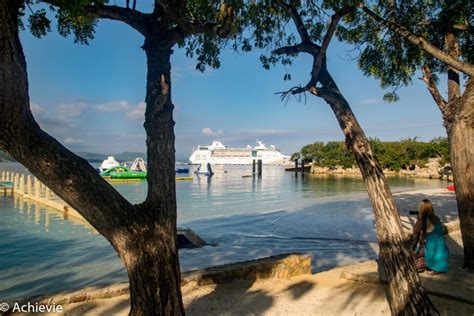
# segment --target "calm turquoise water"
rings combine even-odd
[[[211,178],[203,177],[188,181],[177,181],[178,223],[180,227],[191,228],[213,246],[179,251],[182,270],[187,270],[289,252],[310,252],[313,256],[313,270],[318,271],[376,257],[372,213],[361,178],[322,178],[309,176],[295,177],[294,173],[284,172],[281,167],[264,167],[264,175],[260,178],[241,177],[250,173],[249,167],[215,167],[215,175]],[[64,219],[62,214],[13,197],[0,197],[0,300],[50,293],[93,285],[125,281],[127,276],[120,261],[110,245],[84,222]],[[407,178],[393,177],[389,179],[393,191],[442,187],[445,183],[435,180],[418,180]],[[127,184],[115,184],[115,188],[133,203],[142,202],[146,193],[146,182]],[[0,164],[0,170],[23,170],[18,164]]]

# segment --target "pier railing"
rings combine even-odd
[[[18,195],[24,198],[44,205],[62,212],[67,216],[71,216],[79,219],[84,220],[82,216],[74,209],[55,194],[44,184],[35,177],[31,175],[27,175],[15,172],[5,171],[1,171],[1,181],[13,182],[13,194]]]
[[[94,233],[98,233],[90,225],[78,212],[52,192],[49,188],[35,177],[31,175],[27,175],[19,173],[7,171],[2,171],[0,180],[2,181],[13,182],[13,187],[12,194],[17,196],[20,200],[18,204],[23,204],[23,200],[27,200],[50,208],[63,213],[65,218],[68,218],[75,222],[79,221],[87,227],[92,229]],[[184,229],[178,228],[177,232],[178,238],[178,248],[197,247],[201,247],[208,244],[190,229]],[[17,203],[16,198],[15,200],[15,205]]]

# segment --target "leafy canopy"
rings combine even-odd
[[[417,69],[427,63],[432,72],[439,75],[447,71],[446,65],[422,50],[419,46],[413,44],[394,32],[380,25],[367,15],[360,11],[358,13],[345,20],[345,24],[339,27],[338,34],[339,39],[355,45],[356,49],[360,52],[358,56],[358,65],[365,75],[379,78],[382,88],[393,88],[394,92],[386,95],[386,100],[395,101],[398,97],[395,92],[400,87],[410,84]],[[445,35],[451,31],[458,39],[460,56],[462,60],[468,63],[474,63],[474,33],[472,29],[474,22],[474,3],[470,0],[455,0],[451,1],[441,0],[384,0],[375,2],[370,0],[366,5],[373,11],[386,20],[391,20],[407,29],[412,33],[422,37],[440,49],[445,49]],[[471,30],[456,29],[455,26],[465,26],[470,24]]]
[[[262,52],[260,60],[264,68],[267,69],[278,64],[287,65],[291,65],[296,55],[279,55],[274,53],[274,50],[283,47],[296,45],[301,43],[302,39],[292,19],[291,11],[284,5],[291,2],[297,11],[306,30],[310,41],[316,44],[321,44],[331,21],[331,15],[335,12],[347,7],[355,7],[358,1],[350,0],[295,1],[281,0],[263,0],[261,1],[254,1],[247,6],[242,15],[242,24],[245,30],[233,43],[233,49],[246,52],[256,49]],[[288,73],[284,75],[284,80],[291,80],[291,75]]]
[[[223,8],[232,8],[235,18],[226,36],[219,37],[215,32],[199,32],[176,39],[179,48],[185,48],[187,57],[197,57],[197,70],[204,71],[207,65],[217,69],[220,65],[219,57],[221,49],[227,44],[227,38],[234,37],[241,29],[241,17],[238,13],[243,9],[244,3],[239,0],[230,0],[225,2],[226,6],[222,6],[223,1],[188,0],[183,2],[183,8],[172,8],[168,13],[163,10],[165,5],[155,1],[155,6],[153,13],[164,29],[171,29],[176,27],[183,21],[189,25],[208,25],[221,23],[226,17],[227,12]],[[26,0],[20,13],[20,17],[27,17],[27,26],[34,37],[41,38],[51,31],[51,19],[47,11],[53,13],[57,23],[57,30],[59,34],[65,37],[73,36],[74,42],[86,45],[94,38],[94,33],[99,19],[96,8],[103,6],[112,6],[119,5],[120,1],[100,0],[49,0],[44,1]],[[163,30],[155,30],[156,37],[165,36]],[[24,29],[25,25],[20,19],[20,27]],[[45,5],[44,2],[53,4]]]

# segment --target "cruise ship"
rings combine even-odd
[[[212,165],[243,165],[252,164],[255,159],[255,161],[262,160],[262,164],[273,165],[288,165],[290,162],[290,156],[286,156],[281,153],[279,149],[272,145],[268,149],[263,142],[257,140],[257,146],[253,147],[249,145],[244,148],[230,148],[224,145],[219,141],[214,141],[210,146],[198,146],[198,149],[193,152],[189,159],[190,163],[193,164],[209,163]]]

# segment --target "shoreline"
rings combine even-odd
[[[369,260],[359,263],[337,267],[314,274],[303,273],[288,277],[243,278],[224,283],[185,281],[181,286],[185,308],[188,315],[239,315],[246,314],[279,315],[283,314],[302,315],[314,314],[319,315],[389,314],[390,310],[384,292],[386,281],[379,276],[377,260]],[[450,250],[450,270],[448,274],[434,276],[420,274],[421,281],[437,308],[444,314],[456,313],[462,315],[471,315],[474,311],[474,300],[471,296],[471,285],[474,280],[474,276],[459,269],[463,258],[455,248],[460,246],[460,231],[452,231],[448,243]],[[96,315],[109,314],[112,309],[114,315],[127,315],[130,308],[128,282],[105,286],[97,286],[74,291],[58,293],[54,296],[45,297],[40,301],[44,304],[63,304],[65,315]],[[51,313],[45,313],[41,315],[56,315]],[[270,299],[273,304],[267,304]],[[224,275],[229,276],[224,270]]]
[[[406,232],[409,232],[411,227],[416,219],[416,216],[409,214],[409,211],[416,207],[419,201],[424,198],[430,198],[434,204],[436,213],[441,219],[444,224],[448,224],[448,229],[450,233],[456,232],[459,228],[459,225],[456,221],[457,216],[455,196],[453,192],[450,192],[445,189],[434,188],[436,189],[428,189],[408,190],[401,192],[393,193],[400,213],[401,220]],[[328,269],[311,275],[315,276],[345,268],[353,266],[355,264],[350,264],[348,265],[336,265]],[[122,292],[116,292],[117,295],[111,296],[109,290],[107,298],[109,299],[118,295],[123,295],[123,289],[124,283],[118,283],[111,286],[118,286],[122,288]],[[64,291],[56,293],[56,295],[60,295],[70,291]],[[368,261],[362,261],[362,263],[356,263],[355,266],[356,266]],[[378,252],[378,248],[373,250]],[[108,288],[105,284],[103,287]],[[268,280],[264,282],[269,282]]]

